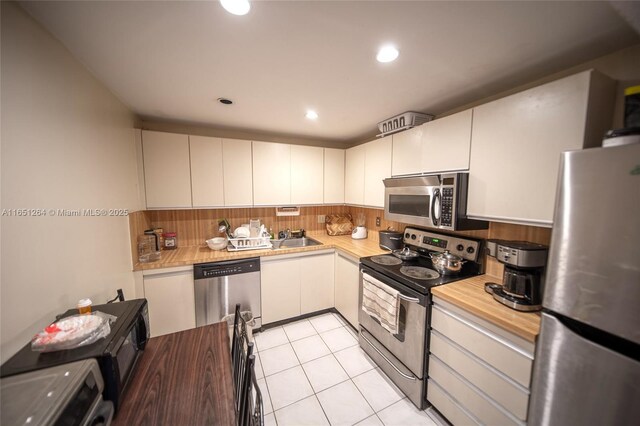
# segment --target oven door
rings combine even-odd
[[[359,303],[359,323],[365,329],[414,374],[417,378],[423,378],[426,355],[427,316],[429,301],[429,296],[423,295],[364,266],[360,270]],[[382,327],[378,321],[362,310],[363,278],[366,274],[400,291],[402,295],[400,306],[399,329],[397,334],[392,334]]]
[[[384,180],[385,188],[385,219],[390,220],[397,221],[409,224],[434,228],[439,225],[440,213],[440,205],[441,197],[439,176],[435,175],[431,176],[427,176],[407,178],[393,178]]]

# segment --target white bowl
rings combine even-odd
[[[226,238],[220,237],[217,237],[206,240],[206,243],[209,248],[213,250],[222,250],[226,248],[228,242]]]
[[[249,228],[242,226],[237,228],[236,228],[234,232],[234,236],[237,238],[249,238],[251,234]]]

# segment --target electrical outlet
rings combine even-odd
[[[325,223],[325,215],[318,215],[317,218],[317,223],[321,224]]]
[[[380,217],[376,217],[376,222],[375,222],[377,227],[380,227],[381,225],[381,219]]]

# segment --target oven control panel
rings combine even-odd
[[[416,228],[406,227],[404,233],[404,243],[413,246],[432,251],[444,252],[446,249],[451,253],[476,263],[480,252],[479,241],[456,236],[440,234]]]

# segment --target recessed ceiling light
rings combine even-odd
[[[224,9],[230,13],[236,15],[243,15],[247,14],[250,10],[251,6],[248,0],[219,0]]]
[[[390,45],[385,46],[381,47],[377,54],[376,58],[380,63],[385,63],[393,61],[397,58],[399,54],[398,50],[394,47]]]
[[[317,119],[318,118],[318,114],[314,111],[312,110],[308,110],[306,113],[306,118],[313,120]]]
[[[233,101],[229,99],[221,97],[216,100],[219,102],[225,105],[229,105],[233,104]]]

